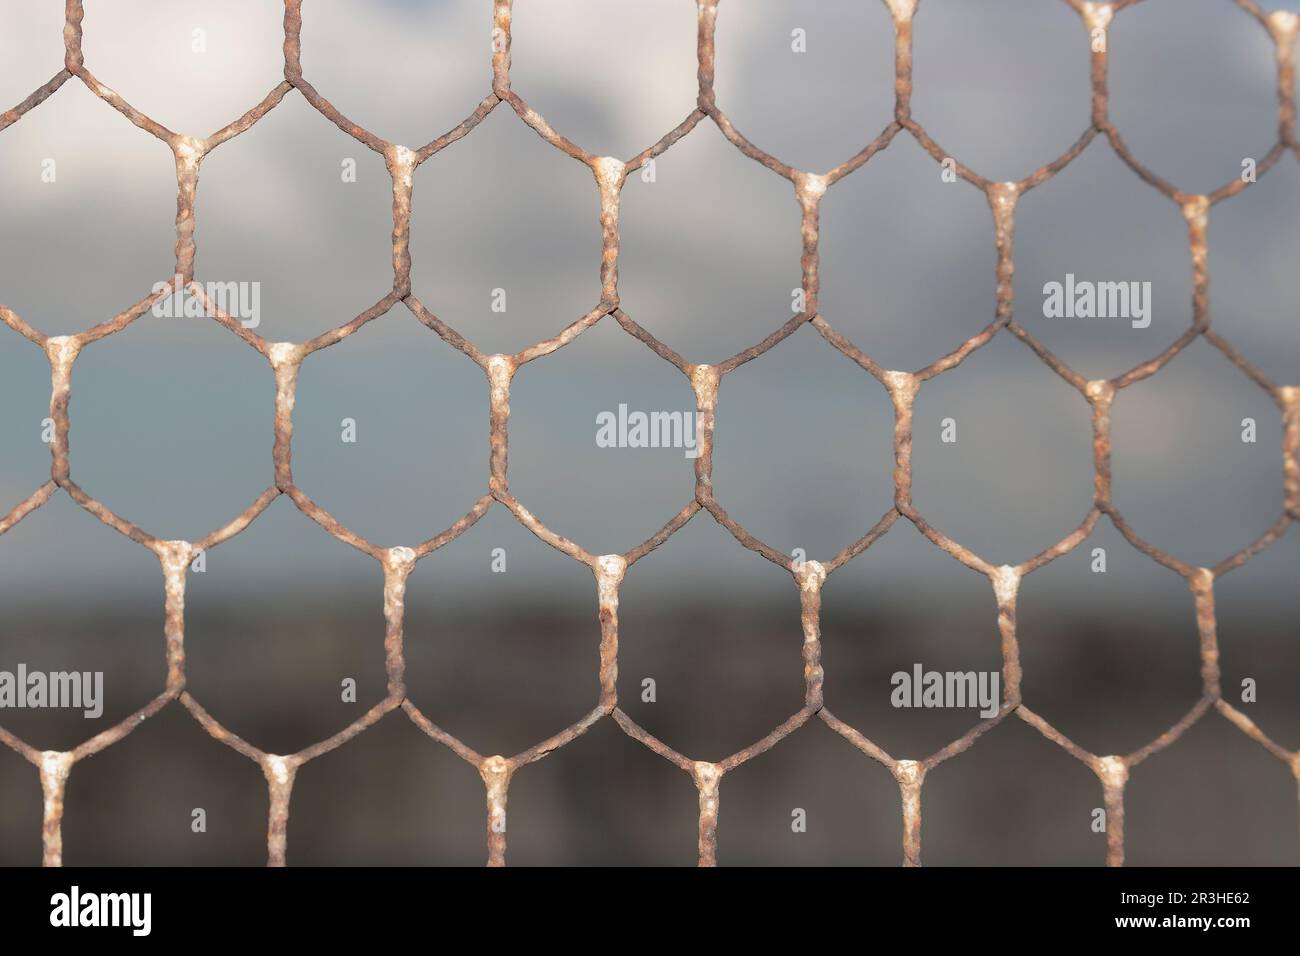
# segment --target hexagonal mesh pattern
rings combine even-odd
[[[772,747],[810,720],[820,719],[893,773],[902,793],[904,864],[920,864],[922,785],[929,770],[964,751],[1010,716],[1024,721],[1091,769],[1100,780],[1108,816],[1106,863],[1119,866],[1124,860],[1124,791],[1129,774],[1144,759],[1169,746],[1212,709],[1286,764],[1300,781],[1300,754],[1280,746],[1221,695],[1214,603],[1215,581],[1269,546],[1300,516],[1300,385],[1277,385],[1210,327],[1206,233],[1210,209],[1249,187],[1240,179],[1204,196],[1183,192],[1138,161],[1108,117],[1106,38],[1116,15],[1141,0],[1100,3],[1064,0],[1081,17],[1091,51],[1092,121],[1068,152],[1017,182],[993,182],[953,159],[955,174],[985,195],[992,211],[997,259],[996,317],[978,335],[916,372],[888,371],[836,330],[818,308],[818,228],[821,197],[902,134],[909,134],[939,163],[951,158],[910,115],[912,26],[919,0],[885,0],[895,27],[895,117],[878,136],[848,161],[820,175],[790,167],[744,138],[718,106],[714,95],[715,29],[720,0],[698,0],[698,106],[679,125],[629,161],[592,155],[552,128],[510,86],[511,0],[494,0],[491,92],[461,124],[418,150],[387,142],[346,118],[305,79],[300,65],[302,0],[284,0],[284,81],[241,118],[204,139],[172,132],[134,108],[90,73],[82,54],[83,0],[66,0],[65,69],[0,119],[2,131],[74,78],[174,152],[178,183],[175,287],[202,302],[207,314],[267,358],[276,380],[274,483],[236,518],[197,542],[161,540],[116,514],[73,481],[69,461],[69,403],[72,366],[82,349],[128,326],[172,291],[154,293],[112,319],[76,335],[47,337],[3,305],[0,320],[46,352],[52,368],[52,478],[0,520],[1,535],[62,490],[89,513],[158,556],[164,577],[167,678],[163,692],[126,720],[67,751],[40,751],[0,727],[0,739],[38,768],[44,795],[44,863],[61,865],[65,782],[77,762],[112,745],[167,705],[179,702],[209,735],[259,764],[269,786],[268,861],[286,863],[288,808],[297,769],[400,710],[430,737],[477,768],[486,786],[488,863],[505,863],[507,792],[513,773],[570,742],[604,718],[691,776],[699,792],[699,863],[715,864],[721,781],[730,770]],[[217,546],[244,530],[281,494],[337,539],[373,557],[383,567],[387,697],[331,738],[286,756],[264,752],[226,729],[185,689],[184,604],[187,569],[198,552]],[[393,288],[376,304],[346,324],[303,343],[268,342],[219,309],[195,280],[194,205],[201,162],[209,152],[246,131],[295,91],[350,136],[385,157],[393,185]],[[515,756],[484,756],[432,723],[407,697],[404,680],[403,621],[405,583],[416,562],[455,539],[498,504],[544,542],[594,571],[600,626],[598,703],[583,719]],[[379,547],[348,529],[312,500],[292,479],[292,416],[299,368],[307,357],[338,342],[400,304],[485,372],[490,396],[489,488],[466,515],[440,534],[413,547]],[[602,296],[594,308],[555,336],[512,355],[483,353],[412,295],[408,244],[414,169],[464,136],[503,103],[550,145],[591,169],[601,198]],[[619,588],[628,569],[702,512],[707,512],[745,548],[791,572],[802,606],[805,704],[762,739],[716,763],[691,759],[649,734],[617,706]],[[652,537],[623,554],[595,555],[546,527],[509,490],[507,475],[509,404],[511,379],[521,365],[547,356],[608,318],[686,375],[695,393],[700,427],[694,498]],[[619,197],[627,176],[661,154],[707,119],[740,151],[792,184],[802,211],[804,309],[760,342],[716,365],[694,364],[658,340],[620,308],[618,295]],[[989,580],[997,598],[1004,697],[999,713],[924,759],[897,759],[825,709],[820,661],[820,595],[825,579],[884,536],[900,518],[908,519],[935,546]],[[710,478],[719,385],[728,373],[775,347],[806,323],[882,385],[895,407],[895,504],[861,539],[827,561],[793,559],[757,539],[726,513]],[[1004,332],[1019,340],[1092,407],[1095,499],[1079,526],[1057,544],[1016,566],[994,566],[929,524],[911,503],[912,408],[919,388]],[[1137,550],[1181,576],[1192,591],[1200,637],[1202,695],[1176,724],[1129,755],[1096,755],[1078,746],[1023,703],[1015,615],[1022,578],[1077,547],[1105,516]],[[1193,268],[1192,325],[1164,351],[1116,378],[1088,381],[1045,348],[1013,318],[1014,215],[1019,198],[1053,178],[1100,138],[1139,178],[1180,207],[1186,219]],[[1285,494],[1281,516],[1259,540],[1211,568],[1188,566],[1139,537],[1111,501],[1111,406],[1117,391],[1154,375],[1198,337],[1203,337],[1271,396],[1282,411]],[[1295,132],[1295,52],[1300,14],[1263,11],[1253,0],[1234,1],[1270,35],[1277,49],[1279,140],[1258,163],[1259,176],[1300,149]]]

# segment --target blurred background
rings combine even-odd
[[[268,752],[293,752],[342,728],[384,695],[381,573],[374,561],[334,540],[281,499],[188,578],[188,689],[225,725]],[[211,321],[146,317],[82,352],[73,369],[72,477],[120,514],[160,537],[196,540],[237,514],[271,483],[273,376],[262,357]],[[514,754],[573,722],[596,703],[598,622],[592,573],[540,542],[499,507],[413,572],[405,633],[410,696],[430,718],[483,753]],[[383,546],[416,544],[458,519],[487,487],[487,387],[481,371],[399,307],[303,365],[295,414],[294,479],[347,526]],[[0,135],[0,300],[46,334],[75,333],[124,309],[172,273],[176,182],[171,152],[74,81]],[[599,301],[598,191],[589,171],[548,146],[505,106],[416,172],[411,244],[415,295],[485,351],[515,351],[564,327]],[[351,319],[390,289],[391,188],[383,161],[291,94],[259,124],[204,159],[197,196],[198,279],[261,283],[261,335],[298,342]],[[702,514],[630,571],[621,592],[620,703],[644,727],[692,758],[718,760],[762,737],[802,705],[798,595],[792,581]],[[783,324],[799,279],[799,211],[790,184],[743,156],[707,121],[658,159],[654,183],[630,177],[622,201],[621,301],[627,313],[693,362],[719,362]],[[714,489],[729,513],[774,548],[825,560],[862,535],[892,504],[892,407],[879,385],[807,328],[722,381]],[[1005,334],[920,390],[915,417],[914,502],[933,525],[993,563],[1018,563],[1061,539],[1085,517],[1093,489],[1087,402]],[[1024,580],[1018,617],[1026,703],[1093,753],[1129,753],[1168,728],[1200,695],[1192,594],[1103,522],[1085,544]],[[1190,264],[1183,216],[1096,140],[1071,166],[1018,204],[1016,318],[1086,377],[1114,376],[1162,350],[1190,324]],[[903,136],[824,197],[821,312],[887,368],[918,369],[992,320],[995,251],[988,203]],[[59,495],[0,539],[0,669],[104,671],[104,716],[6,710],[3,725],[39,748],[68,749],[139,707],[163,687],[162,590],[157,560]],[[1121,392],[1114,406],[1114,500],[1141,536],[1185,561],[1211,566],[1256,539],[1282,512],[1280,416],[1269,396],[1201,341],[1155,376]],[[513,381],[510,488],[543,522],[595,553],[630,550],[691,499],[693,467],[680,450],[597,448],[596,414],[610,409],[691,410],[687,380],[607,319]],[[915,22],[914,114],[945,150],[990,179],[1017,179],[1064,152],[1089,123],[1088,34],[1066,3],[1041,0],[923,0]],[[995,670],[1000,664],[992,588],[902,522],[827,582],[822,616],[827,707],[897,757],[923,758],[971,727],[973,712],[896,710],[888,702],[895,670]],[[1186,191],[1212,192],[1270,149],[1277,132],[1273,43],[1231,0],[1149,0],[1118,15],[1110,32],[1111,116],[1140,160]],[[892,118],[892,23],[880,2],[723,0],[717,27],[717,100],[745,136],[789,164],[822,172],[854,154]],[[260,771],[172,707],[75,770],[68,785],[64,839],[67,864],[259,864],[265,860],[266,791]],[[592,152],[630,158],[685,118],[695,103],[695,5],[687,0],[516,0],[511,85],[560,132]],[[483,788],[475,770],[396,715],[299,771],[288,832],[290,864],[479,864],[485,857]],[[306,0],[303,30],[304,75],[345,114],[387,139],[416,148],[460,122],[490,90],[490,0]],[[86,65],[135,106],[172,129],[206,136],[249,109],[281,80],[282,5],[274,0],[87,0]],[[690,778],[606,722],[515,776],[510,789],[510,863],[694,864],[697,799]],[[718,859],[725,864],[896,864],[900,858],[899,791],[888,773],[816,720],[723,779]],[[1102,791],[1091,771],[1013,718],[926,779],[922,857],[929,864],[1100,864],[1106,839],[1089,828]],[[1298,855],[1296,781],[1281,763],[1214,714],[1134,771],[1127,794],[1127,849],[1131,864],[1295,864]],[[1213,325],[1279,383],[1300,384],[1295,272],[1300,246],[1300,166],[1291,158],[1209,216]],[[1294,530],[1215,587],[1225,695],[1255,679],[1259,700],[1238,706],[1284,747],[1300,742],[1300,539]],[[38,348],[0,327],[0,512],[46,481],[49,364]],[[13,106],[61,69],[62,2],[11,0],[0,11],[0,105]],[[1152,326],[1042,318],[1041,287],[1065,277],[1152,282]],[[0,863],[39,863],[41,799],[35,768],[0,748]],[[1256,419],[1259,442],[1242,443],[1242,419]],[[957,443],[939,441],[947,417],[957,419]],[[357,442],[341,442],[342,419],[356,420]],[[358,702],[340,700],[344,678],[357,681]]]

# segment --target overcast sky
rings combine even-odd
[[[73,371],[72,475],[91,493],[158,536],[197,539],[235,514],[271,483],[272,374],[262,358],[213,323],[148,318],[83,352]],[[487,486],[487,388],[482,373],[398,307],[348,341],[306,360],[295,415],[295,476],[305,491],[380,545],[413,544],[455,520]],[[73,81],[0,136],[0,300],[48,334],[75,332],[118,312],[171,272],[175,183],[170,151]],[[548,146],[503,105],[467,138],[434,157],[415,174],[413,288],[427,306],[487,350],[514,350],[563,328],[599,299],[598,193],[590,172]],[[347,321],[389,289],[390,186],[383,162],[291,94],[259,124],[205,159],[197,197],[199,279],[261,283],[262,335],[297,341]],[[659,160],[654,184],[632,177],[623,193],[621,294],[627,312],[693,361],[718,361],[785,322],[799,274],[798,207],[789,184],[740,154],[706,121]],[[807,328],[722,383],[715,490],[728,511],[776,548],[827,558],[869,527],[891,504],[891,412],[885,391]],[[916,423],[916,503],[937,526],[993,561],[1015,563],[1059,539],[1082,519],[1091,497],[1088,405],[1020,344],[1004,336],[919,392]],[[1137,179],[1099,139],[1069,169],[1022,200],[1017,221],[1017,318],[1087,377],[1113,376],[1161,350],[1190,323],[1190,264],[1179,210]],[[827,320],[888,367],[915,369],[955,346],[993,317],[993,223],[984,197],[964,183],[944,184],[933,161],[905,134],[823,200],[822,303]],[[679,450],[598,449],[595,415],[613,409],[690,410],[686,379],[605,319],[566,349],[519,372],[512,397],[511,488],[542,520],[595,552],[628,550],[691,498],[691,464]],[[1156,376],[1115,401],[1115,498],[1142,535],[1193,563],[1214,563],[1257,537],[1281,512],[1280,418],[1267,395],[1201,342]],[[992,179],[1018,178],[1063,152],[1089,122],[1087,32],[1064,1],[923,0],[915,25],[915,115],[949,152]],[[1272,146],[1276,130],[1272,44],[1260,26],[1226,0],[1150,0],[1118,16],[1111,30],[1111,114],[1136,155],[1185,190],[1211,191]],[[718,19],[718,102],[748,138],[789,163],[822,171],[852,155],[891,118],[893,36],[883,3],[723,0]],[[628,157],[655,141],[694,107],[695,5],[687,0],[518,0],[514,19],[513,86],[561,132],[592,152]],[[490,91],[490,2],[307,0],[302,34],[305,75],[346,114],[382,136],[416,147],[456,124]],[[86,63],[102,81],[168,127],[205,136],[253,106],[281,79],[281,6],[270,0],[86,3]],[[1211,213],[1211,291],[1214,326],[1280,382],[1300,382],[1294,272],[1300,245],[1300,166],[1289,156],[1257,186]],[[0,540],[0,593],[15,598],[59,587],[71,554],[106,594],[129,544],[59,500]],[[47,476],[48,363],[31,344],[0,328],[0,511],[23,499]],[[291,588],[354,560],[283,500],[211,569],[248,588]],[[0,11],[0,103],[14,104],[60,69],[60,1],[11,0]],[[1152,326],[1043,319],[1041,286],[1065,277],[1152,282]],[[531,553],[528,534],[498,513],[437,565],[441,581],[473,587],[494,545]],[[682,591],[709,587],[692,568],[757,561],[715,529],[691,531],[707,544],[670,543],[659,560]],[[876,563],[881,583],[915,578],[935,557],[924,548],[894,546],[895,559]],[[1262,595],[1294,581],[1294,567],[1278,561],[1249,578]],[[536,588],[574,571],[549,556],[528,573]],[[939,443],[940,421],[957,419],[958,443]],[[1245,417],[1258,420],[1259,443],[1240,441]],[[358,443],[340,442],[342,419],[357,420]],[[494,288],[508,290],[507,313],[490,311]],[[807,53],[791,51],[793,29],[806,30]],[[357,183],[339,176],[346,158],[358,161]],[[57,182],[41,182],[44,159],[56,160]],[[193,29],[206,30],[206,53],[192,52]]]

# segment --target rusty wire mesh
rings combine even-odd
[[[196,542],[159,539],[120,516],[72,481],[69,448],[71,372],[81,349],[126,327],[172,291],[154,293],[111,319],[73,336],[47,336],[1,304],[0,321],[45,351],[52,367],[52,478],[0,520],[1,535],[62,490],[89,513],[158,556],[164,578],[167,679],[162,692],[122,722],[67,751],[40,751],[0,727],[0,739],[37,767],[44,796],[43,863],[61,865],[64,788],[75,763],[113,745],[164,707],[178,701],[209,735],[259,764],[269,788],[268,864],[285,865],[290,801],[296,771],[399,709],[425,733],[478,769],[485,786],[487,859],[491,866],[506,862],[506,798],[513,773],[574,740],[601,719],[612,718],[624,732],[690,775],[699,793],[698,863],[715,864],[720,785],[727,772],[774,746],[809,720],[820,719],[892,773],[902,792],[904,865],[920,864],[922,787],[928,770],[966,750],[1007,717],[1019,718],[1094,771],[1101,784],[1107,815],[1107,864],[1124,863],[1124,788],[1134,766],[1173,743],[1212,709],[1284,763],[1300,782],[1300,754],[1277,743],[1221,695],[1214,601],[1215,581],[1273,544],[1300,515],[1300,385],[1277,385],[1211,327],[1208,291],[1207,226],[1210,209],[1249,187],[1239,178],[1209,194],[1186,194],[1138,161],[1108,117],[1107,40],[1114,16],[1141,0],[1062,0],[1080,16],[1091,51],[1092,121],[1064,155],[1015,182],[992,182],[954,159],[956,174],[986,195],[992,213],[997,259],[995,318],[962,346],[914,372],[887,370],[836,330],[818,308],[818,230],[820,201],[829,188],[864,165],[902,133],[910,134],[937,163],[951,158],[910,114],[913,22],[920,0],[885,0],[895,31],[895,110],[893,120],[851,159],[820,175],[793,168],[758,148],[738,131],[714,100],[715,30],[720,0],[698,0],[698,106],[676,127],[629,161],[590,154],[557,132],[510,87],[511,0],[492,0],[491,92],[462,123],[418,150],[387,142],[344,116],[305,79],[300,65],[302,0],[284,0],[284,80],[242,117],[204,139],[171,131],[134,108],[90,73],[82,54],[83,0],[66,0],[65,68],[0,119],[2,132],[73,78],[174,152],[178,183],[175,286],[200,299],[209,315],[267,358],[276,380],[274,483],[232,521]],[[281,494],[337,539],[373,557],[383,567],[387,696],[359,719],[325,740],[287,756],[265,752],[226,729],[186,689],[184,639],[186,571],[195,555],[242,532]],[[268,342],[220,310],[195,279],[195,201],[201,163],[209,152],[251,128],[294,90],[351,137],[384,156],[393,186],[393,288],[351,322],[304,342]],[[405,694],[403,642],[404,586],[416,562],[461,535],[496,504],[508,509],[532,534],[594,572],[601,630],[598,703],[581,720],[512,757],[484,756],[431,722]],[[489,389],[490,453],[488,490],[457,523],[417,546],[379,547],[343,526],[293,482],[291,457],[292,417],[299,368],[308,355],[339,342],[400,304],[485,372]],[[591,169],[600,193],[603,240],[600,302],[557,335],[512,355],[483,353],[412,295],[408,244],[414,169],[466,135],[503,102],[550,145]],[[805,697],[803,707],[759,741],[717,762],[690,759],[642,729],[617,704],[619,587],[628,569],[703,511],[748,549],[791,572],[801,600]],[[512,377],[521,365],[550,355],[607,316],[686,376],[694,390],[700,426],[694,497],[658,533],[623,554],[595,555],[549,529],[510,493],[507,478],[509,402]],[[758,343],[716,365],[693,364],[657,339],[619,307],[619,197],[627,175],[664,152],[704,120],[712,121],[737,149],[792,184],[801,209],[803,310]],[[1004,696],[999,712],[924,759],[895,758],[824,707],[819,626],[821,589],[827,577],[875,543],[900,518],[907,518],[935,546],[989,580],[997,600]],[[860,539],[830,559],[797,561],[762,542],[729,516],[715,495],[711,476],[715,416],[720,383],[727,374],[777,345],[806,323],[886,388],[894,406],[894,505]],[[1077,528],[1057,544],[1015,566],[991,564],[929,524],[911,503],[912,408],[920,385],[954,367],[1003,331],[1017,338],[1089,404],[1092,414],[1095,499]],[[1191,590],[1199,633],[1202,693],[1181,720],[1128,755],[1095,755],[1078,746],[1023,702],[1016,628],[1016,598],[1023,577],[1077,547],[1104,515],[1136,549],[1183,578]],[[1019,197],[1051,179],[1100,138],[1144,182],[1179,206],[1186,220],[1193,270],[1191,326],[1159,354],[1115,378],[1087,381],[1013,319],[1014,214]],[[1111,498],[1111,406],[1118,391],[1153,375],[1198,337],[1204,337],[1272,398],[1282,412],[1285,489],[1281,516],[1261,538],[1212,567],[1191,567],[1139,537]],[[1257,165],[1261,177],[1289,154],[1300,160],[1295,124],[1295,55],[1300,13],[1263,11],[1253,0],[1226,0],[1257,21],[1275,44],[1278,81],[1279,139]]]

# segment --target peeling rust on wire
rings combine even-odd
[[[44,795],[43,863],[60,866],[63,859],[62,824],[66,783],[77,762],[114,744],[164,707],[177,701],[208,735],[258,764],[268,784],[267,864],[287,864],[289,811],[296,772],[306,763],[339,747],[399,709],[431,739],[477,769],[485,786],[488,864],[506,863],[506,799],[512,774],[573,741],[607,716],[629,737],[691,776],[699,797],[698,861],[716,865],[721,782],[726,772],[762,754],[816,717],[893,775],[901,791],[904,865],[921,864],[921,788],[929,769],[964,752],[1012,714],[1091,769],[1100,780],[1107,817],[1107,864],[1124,860],[1124,790],[1133,767],[1173,743],[1211,709],[1286,765],[1300,785],[1300,753],[1283,747],[1221,696],[1213,583],[1277,541],[1300,516],[1300,384],[1275,384],[1213,328],[1208,289],[1208,219],[1211,208],[1253,186],[1237,178],[1208,194],[1185,193],[1140,162],[1110,120],[1107,43],[1118,15],[1138,0],[1062,0],[1080,17],[1090,43],[1091,122],[1062,155],[1018,180],[993,182],[948,154],[912,115],[912,41],[920,0],[883,0],[895,27],[894,119],[856,154],[823,174],[794,168],[759,147],[738,130],[717,102],[715,37],[721,0],[697,0],[697,105],[685,120],[627,161],[589,153],[558,131],[511,87],[512,1],[494,0],[490,90],[461,123],[417,149],[386,141],[341,113],[304,77],[301,60],[302,0],[284,0],[284,79],[253,108],[206,138],[173,132],[138,110],[87,70],[82,47],[83,0],[65,0],[64,69],[0,118],[2,132],[75,79],[136,126],[167,144],[175,156],[177,183],[175,273],[167,287],[78,335],[48,337],[0,303],[0,322],[44,351],[51,365],[52,477],[0,518],[3,535],[61,491],[105,524],[156,554],[164,581],[165,690],[129,717],[68,751],[40,751],[0,726],[0,741],[36,766]],[[228,730],[185,690],[185,575],[194,556],[241,533],[281,494],[335,538],[377,560],[383,571],[384,652],[388,694],[347,727],[293,755],[269,754]],[[71,478],[70,409],[74,363],[84,348],[127,327],[171,293],[194,296],[212,319],[268,359],[276,382],[272,484],[242,512],[196,542],[164,539],[141,529],[87,493]],[[201,163],[208,152],[248,131],[294,92],[349,136],[383,156],[392,182],[392,290],[359,316],[304,343],[267,341],[216,307],[194,277],[198,256],[195,213]],[[596,705],[577,721],[513,757],[485,756],[430,721],[406,695],[403,639],[406,583],[417,562],[459,537],[498,504],[541,540],[594,571],[600,632]],[[388,314],[398,304],[486,373],[490,447],[487,489],[459,521],[413,546],[379,547],[344,526],[295,483],[292,472],[293,413],[300,367],[310,356]],[[555,335],[511,355],[486,355],[412,295],[409,242],[415,169],[470,133],[502,102],[549,145],[591,169],[600,195],[601,301]],[[718,761],[689,758],[638,725],[617,704],[619,589],[631,565],[670,539],[704,510],[745,548],[792,573],[800,598],[805,705],[760,740]],[[652,536],[623,554],[596,555],[553,531],[508,491],[509,386],[518,367],[561,349],[607,317],[686,377],[695,395],[699,424],[694,497]],[[619,305],[619,199],[628,174],[671,148],[708,119],[739,152],[792,183],[801,209],[803,309],[756,344],[717,364],[695,364],[656,338]],[[822,589],[828,577],[888,533],[904,517],[933,545],[988,579],[996,599],[1005,695],[999,712],[923,759],[896,758],[825,707],[820,628]],[[728,515],[715,493],[712,462],[720,394],[727,374],[773,349],[806,323],[881,384],[894,405],[894,505],[857,541],[829,560],[793,560],[760,540]],[[1098,756],[1081,748],[1023,702],[1015,604],[1023,578],[1085,542],[1103,515],[1140,552],[1184,578],[1195,600],[1203,694],[1176,724],[1128,756]],[[912,412],[919,387],[982,348],[1006,329],[1091,406],[1095,494],[1085,518],[1067,537],[1018,565],[994,565],[931,526],[912,503]],[[1014,321],[1015,214],[1018,198],[1052,179],[1098,141],[1105,142],[1132,172],[1179,207],[1187,222],[1193,274],[1191,326],[1160,353],[1115,378],[1087,381]],[[993,320],[928,366],[913,372],[890,371],[841,333],[819,309],[819,215],[830,189],[888,147],[904,131],[936,162],[950,160],[959,178],[984,193],[991,211],[996,258]],[[1279,520],[1256,541],[1210,568],[1193,567],[1141,538],[1111,502],[1111,414],[1121,390],[1156,373],[1200,336],[1223,353],[1241,372],[1270,394],[1282,412],[1285,501]],[[1254,0],[1236,0],[1273,40],[1277,72],[1278,140],[1256,166],[1260,179],[1290,152],[1300,159],[1294,92],[1300,14],[1263,11]],[[744,16],[743,5],[726,4],[727,15]]]

